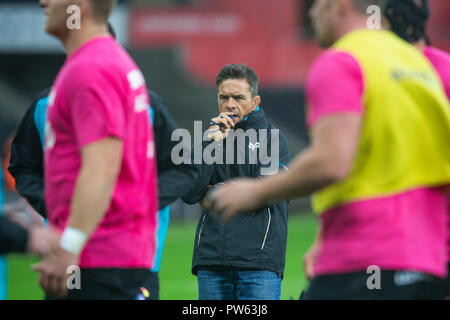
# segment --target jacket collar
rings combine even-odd
[[[242,129],[244,130],[252,128],[254,129],[265,128],[267,127],[267,119],[265,114],[262,108],[258,106],[256,110],[252,112],[243,120],[236,124],[235,129]]]

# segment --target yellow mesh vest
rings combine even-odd
[[[440,186],[450,183],[450,105],[438,76],[432,66],[418,50],[388,31],[357,30],[347,35],[337,42],[333,49],[350,53],[358,62],[362,70],[365,90],[363,98],[364,106],[363,123],[359,144],[351,173],[345,180],[330,186],[315,194],[313,198],[313,209],[319,214],[334,207],[359,200],[368,199],[391,195],[422,187]]]

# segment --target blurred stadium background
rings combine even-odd
[[[280,128],[287,138],[293,155],[302,150],[309,143],[305,127],[304,84],[307,72],[313,60],[322,50],[315,45],[308,15],[312,0],[121,0],[110,19],[121,43],[130,53],[144,73],[148,86],[163,97],[179,126],[193,131],[193,120],[208,120],[218,112],[214,78],[222,65],[238,62],[252,66],[260,78],[260,91],[262,98],[262,106],[274,124]],[[36,0],[0,0],[0,146],[6,145],[7,138],[11,137],[26,109],[37,94],[51,85],[65,58],[59,42],[44,33],[45,17]],[[195,227],[200,210],[198,206],[189,206],[177,201],[172,207],[171,225],[166,245],[161,272],[161,299],[196,299],[196,280],[190,273],[190,267]],[[289,229],[288,256],[282,299],[297,298],[306,283],[301,270],[301,258],[311,242],[317,225],[311,214],[296,214],[310,212],[308,199],[291,202],[291,215]],[[43,295],[36,285],[36,276],[28,270],[33,258],[12,256],[9,260],[9,297],[13,299],[40,299]],[[434,46],[450,51],[450,0],[430,0],[432,14],[427,33]],[[17,201],[17,195],[11,190],[6,190],[6,202]],[[2,151],[3,169],[7,164],[7,147]]]

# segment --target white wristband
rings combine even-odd
[[[78,255],[81,251],[83,247],[87,240],[88,236],[87,234],[77,229],[70,227],[66,227],[64,231],[60,240],[60,247],[63,249],[76,255]]]

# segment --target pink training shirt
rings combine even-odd
[[[354,202],[330,209],[322,214],[321,219],[323,230],[323,243],[315,264],[316,275],[358,272],[365,272],[370,265],[376,265],[385,270],[414,270],[428,273],[441,277],[446,276],[446,200],[441,190],[430,188],[420,188],[391,196]],[[348,113],[363,114],[364,108],[363,102],[364,80],[362,70],[355,58],[348,53],[329,50],[322,54],[312,68],[309,75],[307,85],[308,113],[307,125],[311,127],[324,116],[339,113]]]
[[[148,110],[149,99],[144,79],[137,66],[122,47],[111,37],[99,37],[89,41],[68,57],[56,80],[49,96],[46,130],[45,157],[45,196],[50,223],[62,231],[67,225],[76,180],[80,170],[81,160],[80,153],[82,148],[89,144],[107,137],[116,137],[123,141],[123,155],[120,173],[112,197],[111,204],[106,214],[88,241],[81,254],[79,267],[86,268],[151,268],[155,250],[154,236],[157,210],[157,184],[153,134]]]
[[[446,52],[436,48],[430,46],[426,46],[423,53],[433,65],[440,77],[444,86],[447,96],[450,100],[450,55]],[[447,257],[447,261],[450,261],[450,195],[447,195],[447,210],[448,228]]]

